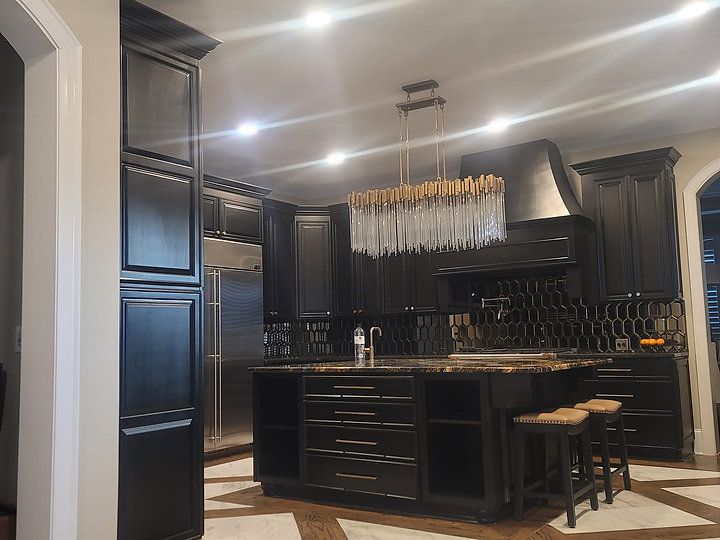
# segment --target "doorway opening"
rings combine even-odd
[[[21,304],[22,300],[23,183],[24,167],[23,157],[24,107],[24,63],[10,43],[0,33],[0,63],[3,67],[3,82],[0,86],[0,534],[12,537],[14,530],[14,516],[17,504],[17,483],[19,424]]]

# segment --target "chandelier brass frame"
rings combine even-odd
[[[504,198],[505,188],[503,178],[491,174],[473,178],[449,180],[445,179],[444,108],[446,101],[434,92],[439,85],[435,80],[429,80],[402,87],[407,95],[407,100],[396,105],[400,122],[400,186],[352,193],[348,195],[351,224],[351,246],[353,251],[367,254],[374,258],[406,252],[474,249],[505,240],[507,236]],[[410,185],[410,152],[408,115],[410,111],[433,106],[435,114],[436,179],[416,185]],[[411,93],[430,90],[429,96],[411,100]]]

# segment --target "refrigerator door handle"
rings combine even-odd
[[[217,343],[216,354],[217,352],[216,361],[218,364],[218,394],[219,400],[215,403],[219,403],[218,426],[218,441],[222,443],[222,434],[223,398],[222,394],[223,390],[222,381],[223,376],[222,355],[222,312],[220,308],[220,304],[222,296],[220,274],[220,270],[216,270],[217,282],[216,291],[217,297],[216,310],[217,324],[216,329]]]

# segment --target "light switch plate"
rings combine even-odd
[[[14,352],[16,353],[20,353],[21,351],[22,335],[22,331],[21,326],[16,326],[15,329],[14,348]]]
[[[629,339],[625,338],[616,338],[615,341],[615,350],[619,352],[625,352],[629,351]]]

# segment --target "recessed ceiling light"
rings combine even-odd
[[[710,2],[704,1],[695,1],[686,5],[680,9],[678,13],[682,18],[689,19],[697,17],[702,15],[709,11],[712,7]]]
[[[310,13],[305,17],[305,21],[306,25],[313,28],[317,28],[325,26],[331,22],[331,17],[329,13],[322,11],[316,11]]]
[[[509,125],[508,121],[504,119],[497,119],[487,124],[486,129],[491,132],[500,132],[506,130]]]
[[[258,133],[259,129],[257,125],[253,123],[241,123],[237,128],[238,133],[244,136],[250,136],[254,135]]]
[[[326,159],[326,163],[334,165],[339,164],[345,161],[345,157],[342,153],[336,152],[329,154]]]

